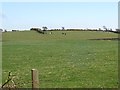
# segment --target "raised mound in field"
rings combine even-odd
[[[96,39],[89,39],[92,40],[120,40],[120,38],[98,38]]]

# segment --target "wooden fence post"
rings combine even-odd
[[[31,70],[32,74],[32,88],[34,89],[38,89],[39,87],[39,82],[38,71],[35,69],[33,69]]]

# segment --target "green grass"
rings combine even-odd
[[[16,84],[17,82],[18,87],[31,87],[31,69],[35,68],[39,71],[39,75],[40,85],[41,88],[95,88],[102,88],[100,87],[109,88],[116,88],[118,85],[118,41],[105,40],[89,40],[87,39],[106,38],[112,38],[117,37],[117,34],[104,32],[99,32],[81,31],[54,31],[52,35],[48,34],[44,34],[44,35],[37,33],[33,31],[27,31],[25,32],[11,32],[3,33],[3,37],[2,56],[3,60],[2,61],[2,65],[3,83],[6,79],[9,71],[13,71],[11,72],[16,75],[15,80]],[[65,32],[67,33],[67,35],[63,35],[60,33]]]
[[[2,42],[0,40],[0,72],[2,72]],[[2,84],[2,73],[0,73],[0,87]]]

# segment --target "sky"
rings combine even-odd
[[[120,0],[0,0],[0,2],[118,2]]]
[[[0,14],[2,21],[2,28],[5,29],[9,30],[16,29],[20,30],[24,29],[37,28],[43,28],[41,27],[46,26],[49,28],[47,29],[60,28],[61,30],[61,27],[70,28],[78,28],[76,29],[83,28],[103,28],[103,26],[107,26],[105,27],[114,29],[118,28],[118,3],[116,2],[3,2],[2,5],[2,11],[1,9]]]
[[[120,29],[120,0],[118,3],[118,29]]]

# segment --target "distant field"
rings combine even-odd
[[[31,69],[35,68],[35,69],[39,70],[40,88],[94,88],[102,88],[100,87],[109,88],[117,88],[118,84],[118,41],[116,40],[90,40],[88,39],[107,38],[117,38],[118,36],[117,34],[108,32],[103,32],[79,31],[52,31],[52,34],[40,34],[34,31],[24,31],[22,32],[8,32],[1,34],[3,35],[2,40],[3,38],[2,54],[2,58],[3,58],[2,62],[3,72],[2,70],[3,78],[3,83],[6,79],[9,71],[11,71],[15,76],[16,74],[15,81],[19,88],[20,87],[24,88],[29,87],[31,87]],[[66,32],[66,35],[62,35],[62,32]]]

